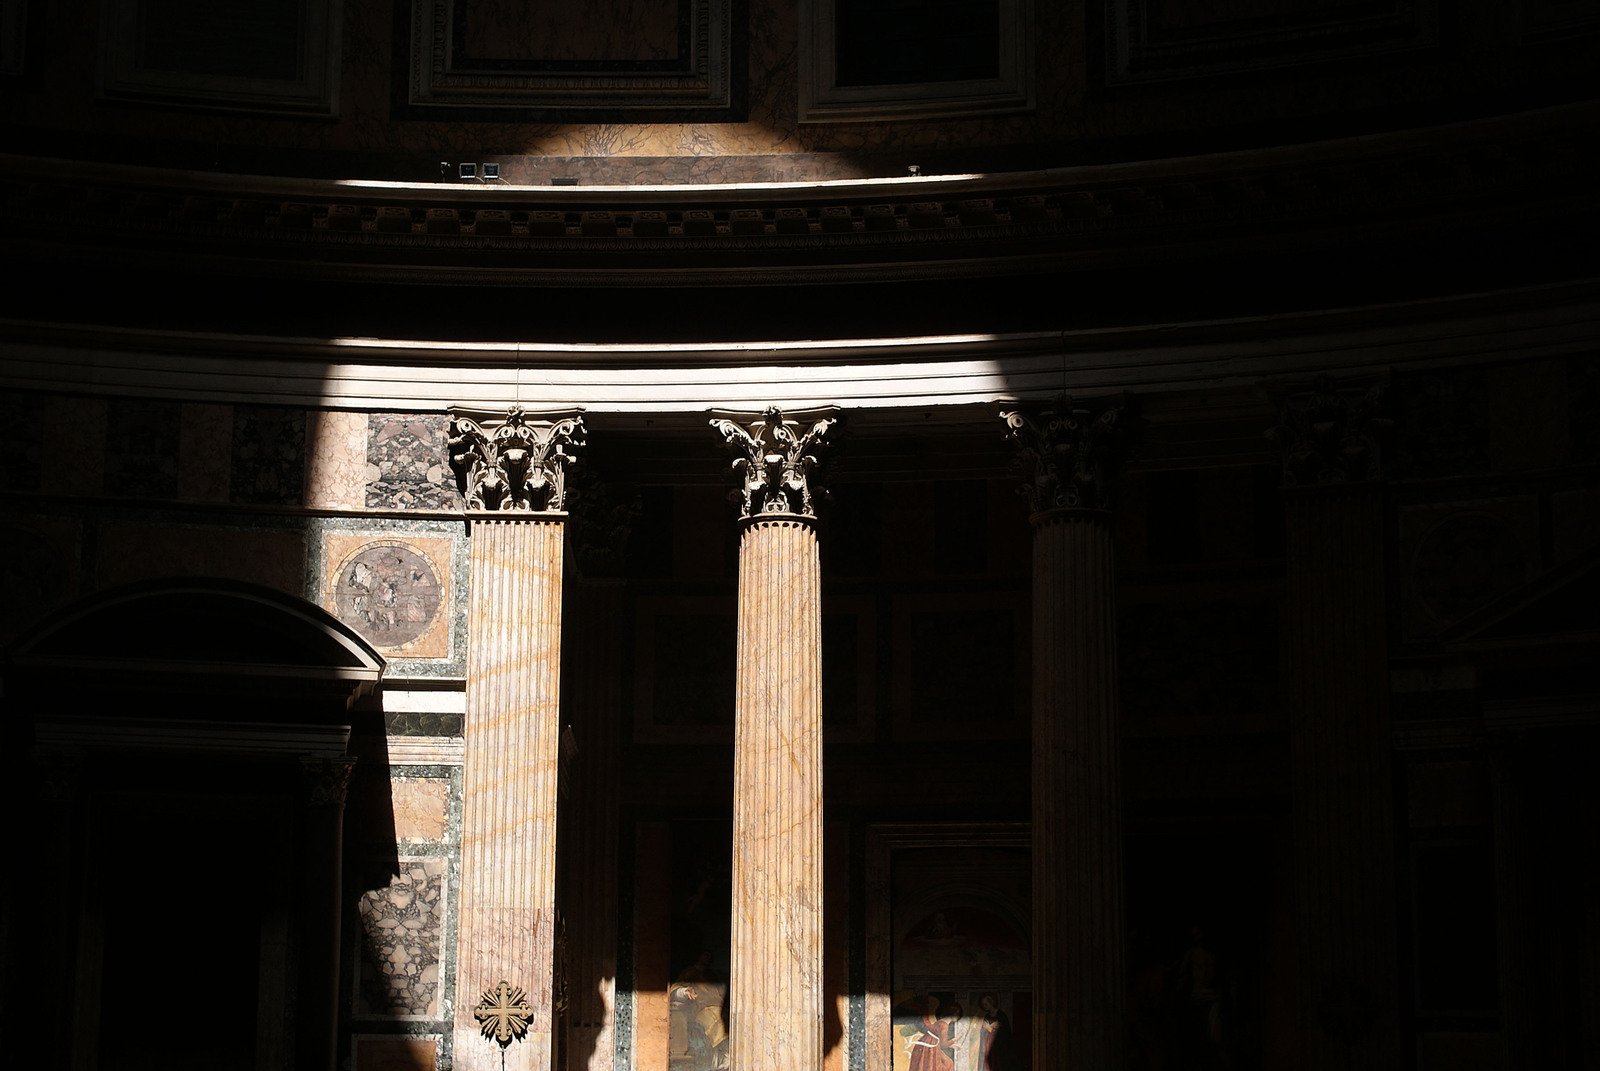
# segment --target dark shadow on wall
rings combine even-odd
[[[6,991],[37,986],[55,999],[34,1008],[74,1067],[332,1067],[337,1036],[342,802],[352,701],[375,688],[384,663],[363,640],[319,609],[270,589],[229,581],[181,578],[114,588],[70,606],[7,649],[3,732],[35,774],[23,780],[25,797],[49,799],[46,864],[6,902]],[[180,1031],[157,1048],[140,1040],[148,993],[234,1002],[234,1028],[220,1037],[206,1031]],[[29,1005],[6,1002],[4,1036],[42,1028],[15,1018]]]

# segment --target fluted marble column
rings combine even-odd
[[[1036,420],[1017,410],[1001,414],[1020,450],[1033,517],[1033,765],[1032,769],[1033,923],[1033,1066],[1040,1068],[1122,1068],[1126,1046],[1123,857],[1113,538],[1109,505],[1126,410],[1122,405],[1090,411],[1063,399]]]
[[[470,525],[471,573],[463,794],[461,893],[458,930],[454,1065],[460,1071],[550,1071],[552,1065],[556,825],[565,469],[584,434],[579,417],[543,421],[516,408],[499,423],[454,413],[450,454],[462,480]]]
[[[619,749],[617,735],[623,677],[621,667],[622,582],[584,580],[577,587],[572,628],[574,676],[568,689],[577,747],[570,805],[563,812],[561,885],[567,929],[568,953],[566,1071],[611,1071],[613,1064],[617,962]]]
[[[1273,432],[1283,454],[1286,514],[1285,689],[1289,717],[1297,903],[1298,1013],[1303,1067],[1393,1069],[1399,1062],[1395,875],[1384,562],[1382,447],[1389,423],[1382,415],[1382,392],[1376,389],[1341,389],[1325,381],[1288,401],[1284,422]]]
[[[612,1071],[614,1063],[617,960],[619,787],[620,776],[618,729],[623,710],[624,582],[615,578],[623,573],[628,539],[642,507],[637,493],[598,480],[588,468],[579,471],[571,489],[575,508],[570,545],[576,559],[576,582],[566,631],[569,641],[564,672],[565,718],[573,727],[576,749],[570,782],[564,784],[558,883],[566,929],[566,1029],[564,1055],[566,1071]]]
[[[816,1071],[821,1066],[824,1015],[822,858],[823,842],[820,565],[810,492],[813,449],[834,422],[818,419],[803,435],[774,408],[746,427],[729,419],[712,421],[735,456],[743,513],[739,579],[730,992],[730,1066],[738,1071]]]
[[[1537,881],[1539,867],[1530,859],[1525,829],[1525,742],[1515,734],[1500,734],[1491,739],[1490,756],[1494,801],[1495,896],[1497,921],[1496,946],[1499,1016],[1505,1071],[1532,1071],[1542,1065],[1537,1057],[1538,1027],[1537,1004],[1541,981],[1534,952],[1538,925],[1538,903],[1529,886]]]

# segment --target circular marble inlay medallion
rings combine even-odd
[[[1530,565],[1514,533],[1501,518],[1485,513],[1470,512],[1453,515],[1435,526],[1422,540],[1413,563],[1416,588],[1424,604],[1444,623],[1457,621],[1527,580]]]
[[[334,613],[379,648],[398,648],[425,634],[440,608],[440,581],[432,564],[417,549],[395,541],[365,545],[343,562],[334,592]]]

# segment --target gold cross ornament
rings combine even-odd
[[[493,1038],[504,1049],[514,1040],[521,1040],[527,1032],[532,1009],[527,1002],[523,989],[513,987],[503,979],[494,989],[485,991],[472,1013],[480,1024],[482,1035],[486,1038]]]

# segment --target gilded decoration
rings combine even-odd
[[[480,421],[459,411],[453,411],[448,445],[450,460],[457,472],[467,510],[560,512],[566,505],[566,468],[576,460],[573,451],[585,444],[585,430],[581,416],[575,415],[546,420],[515,405],[503,419]]]
[[[1018,409],[1000,412],[1007,427],[1007,437],[1018,446],[1017,462],[1024,475],[1023,490],[1035,514],[1057,509],[1108,510],[1113,503],[1116,477],[1124,449],[1130,407],[1127,401],[1097,409],[1075,404],[1070,397],[1062,395],[1053,406],[1034,417]]]
[[[815,516],[811,484],[818,462],[815,452],[837,421],[831,418],[817,419],[803,434],[795,434],[801,422],[786,419],[779,408],[773,405],[747,427],[731,419],[717,418],[710,421],[734,457],[731,467],[741,485],[731,496],[740,503],[742,516],[747,520],[767,516]]]
[[[474,1017],[480,1024],[482,1035],[497,1042],[503,1048],[508,1047],[513,1040],[521,1041],[527,1032],[532,1011],[523,989],[511,986],[509,982],[502,980],[492,989],[485,991],[473,1012]]]

